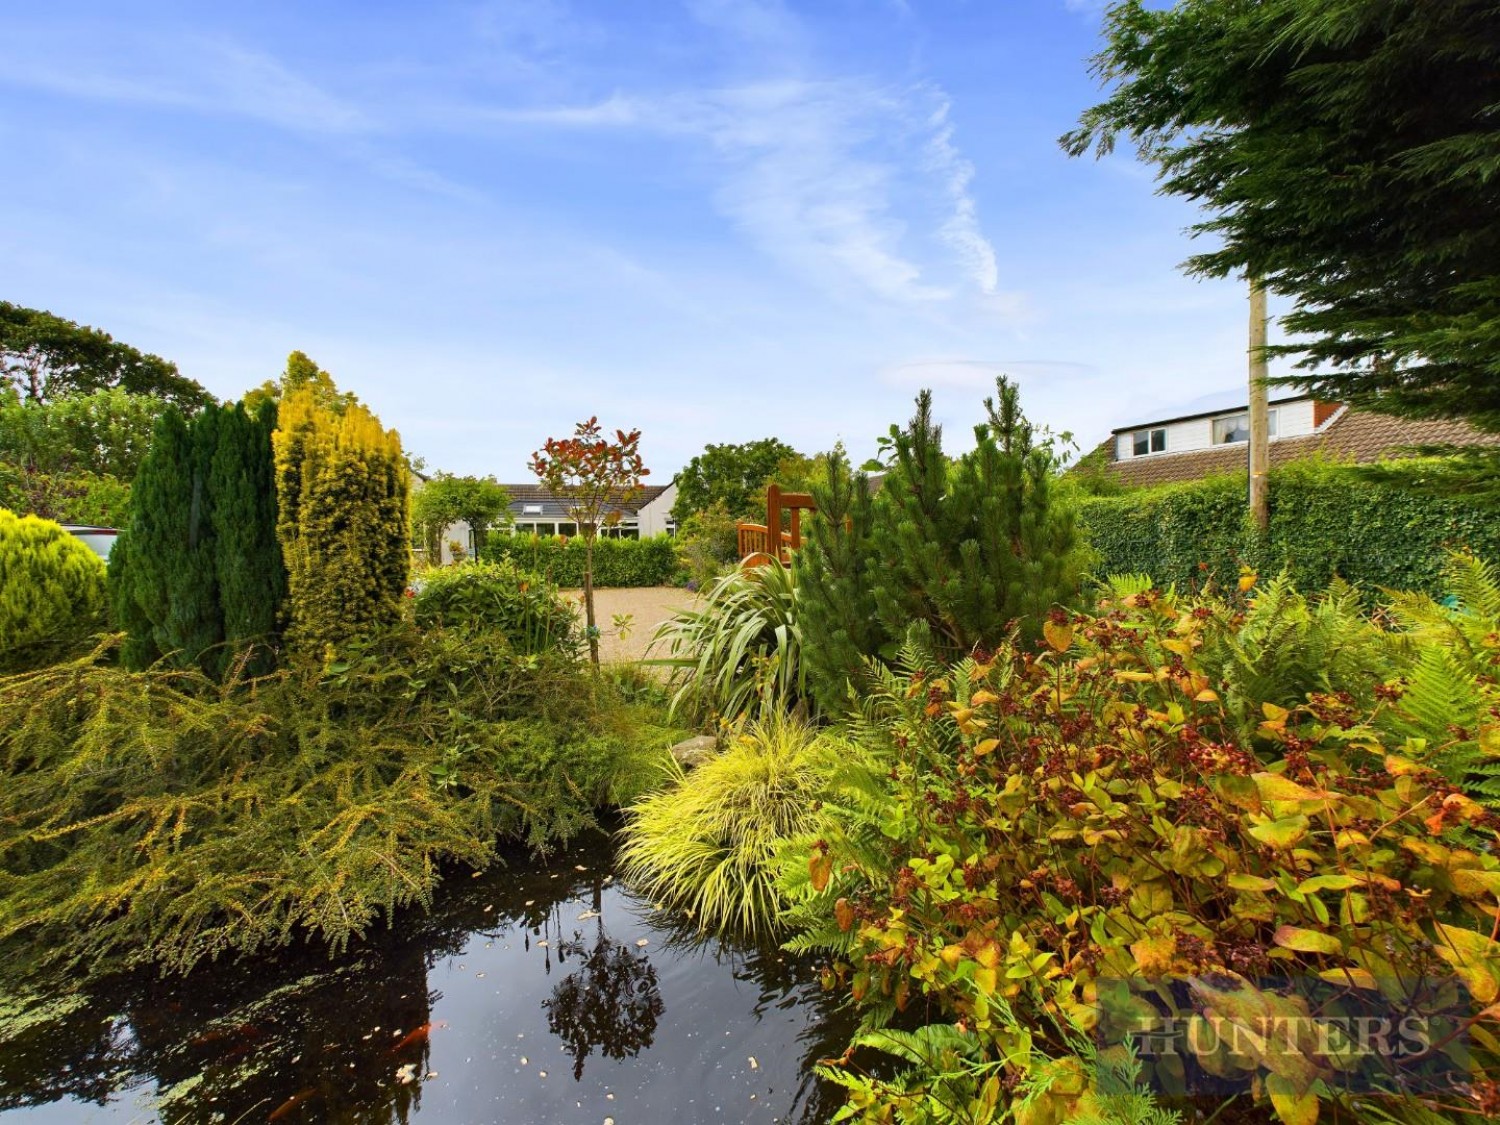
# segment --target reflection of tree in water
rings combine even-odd
[[[664,1007],[655,970],[645,955],[609,937],[601,928],[591,951],[582,940],[564,943],[562,949],[583,959],[579,967],[558,983],[545,1005],[549,1029],[560,1038],[574,1061],[574,1080],[581,1079],[585,1061],[596,1047],[602,1056],[618,1060],[634,1056],[651,1044]]]

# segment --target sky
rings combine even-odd
[[[432,469],[526,481],[529,452],[593,414],[608,428],[639,429],[653,482],[663,483],[705,445],[775,436],[810,454],[842,440],[858,461],[929,386],[953,453],[967,447],[997,373],[1017,379],[1028,417],[1091,447],[1114,428],[1244,384],[1247,305],[1242,283],[1185,278],[1194,208],[1156,194],[1153,174],[1126,150],[1103,160],[1067,158],[1056,141],[1101,94],[1087,61],[1100,45],[1101,4],[1091,0],[528,0],[459,3],[326,0],[232,4],[0,0],[0,136],[9,168],[0,181],[0,297],[89,324],[171,361],[226,399],[279,373],[290,350],[303,349],[373,408]]]

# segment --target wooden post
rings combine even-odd
[[[1249,435],[1248,446],[1249,468],[1249,504],[1251,516],[1258,528],[1264,531],[1269,523],[1268,494],[1269,448],[1268,366],[1265,354],[1267,339],[1267,308],[1265,291],[1258,278],[1252,278],[1250,293],[1249,354]]]
[[[778,485],[772,483],[767,490],[767,539],[766,552],[779,561],[782,560],[781,491]]]

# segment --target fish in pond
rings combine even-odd
[[[292,1095],[279,1107],[271,1113],[267,1120],[273,1122],[283,1119],[304,1103],[319,1095],[319,1091],[315,1088],[309,1087]]]
[[[447,1026],[443,1021],[426,1023],[414,1029],[399,1040],[391,1050],[392,1054],[398,1053],[406,1048],[427,1041],[432,1031]]]

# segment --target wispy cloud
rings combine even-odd
[[[982,232],[978,215],[978,207],[969,189],[975,175],[974,164],[964,158],[954,142],[954,127],[950,119],[951,103],[945,95],[936,92],[938,103],[929,120],[934,133],[928,145],[928,162],[943,181],[952,206],[952,215],[941,227],[940,236],[959,256],[981,293],[991,297],[999,292],[999,274],[994,248]]]

